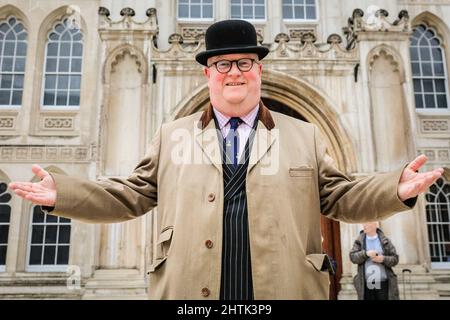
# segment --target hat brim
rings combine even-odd
[[[219,55],[229,54],[236,53],[256,53],[260,61],[269,53],[269,49],[265,47],[259,46],[246,46],[248,47],[230,48],[225,48],[209,50],[204,51],[197,54],[195,58],[197,62],[207,67],[207,60],[211,57]]]

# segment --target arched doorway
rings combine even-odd
[[[269,109],[312,123],[318,126],[322,133],[329,148],[328,152],[335,160],[338,167],[344,172],[356,172],[356,165],[355,154],[349,138],[338,119],[337,108],[326,98],[326,94],[302,80],[273,70],[265,70],[263,74],[262,93],[262,100]],[[337,273],[330,278],[330,299],[336,299],[340,288],[339,284],[342,273],[341,240],[339,222],[322,217],[321,222],[321,229],[323,240],[323,251],[335,260],[338,266]],[[189,115],[202,110],[209,105],[209,92],[206,83],[183,99],[178,105],[174,114],[174,119]]]

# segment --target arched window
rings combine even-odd
[[[50,107],[68,108],[79,107],[80,103],[80,96],[82,65],[83,41],[83,35],[80,29],[76,25],[72,24],[70,20],[66,18],[61,22],[57,23],[48,35],[45,54],[44,81],[42,100],[42,106],[47,108]]]
[[[40,206],[34,206],[32,209],[30,235],[29,240],[28,271],[65,271],[65,266],[67,266],[69,259],[70,240],[71,228],[71,220],[69,219],[46,214],[42,212]]]
[[[427,203],[426,208],[428,234],[430,251],[432,266],[436,268],[443,267],[447,268],[450,267],[450,221],[449,217],[450,211],[450,184],[443,181],[443,179],[439,179],[435,184],[430,187],[429,191],[426,195],[426,199]]]
[[[4,21],[0,21],[0,106],[3,107],[20,106],[22,102],[23,87],[24,81],[25,65],[27,46],[27,33],[22,23],[18,21],[15,17],[11,17]]]
[[[266,20],[265,9],[265,0],[231,0],[231,19],[258,20]]]
[[[11,195],[7,191],[7,187],[6,183],[0,182],[0,271],[4,271],[6,262],[6,257],[8,241],[9,229],[10,218],[11,208],[9,204],[11,199]]]
[[[448,108],[447,80],[447,76],[444,57],[445,57],[444,50],[440,40],[433,29],[423,24],[416,26],[413,30],[413,34],[411,37],[411,45],[410,50],[412,66],[415,99],[416,109],[444,109]]]

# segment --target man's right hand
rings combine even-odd
[[[370,250],[366,252],[366,255],[372,258],[375,257],[376,257],[377,253],[378,252],[374,250]]]
[[[39,205],[53,207],[55,206],[56,198],[56,186],[54,181],[50,174],[45,170],[35,163],[32,167],[32,172],[42,180],[38,183],[26,182],[11,182],[9,186],[16,194],[33,203]]]

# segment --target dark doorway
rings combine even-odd
[[[336,261],[337,265],[337,271],[335,275],[330,277],[330,300],[337,300],[337,296],[340,289],[340,281],[342,274],[342,259],[341,255],[340,232],[339,222],[327,218],[323,216],[321,218],[321,226],[323,241],[323,251]],[[284,104],[278,101],[266,98],[262,98],[264,104],[271,110],[282,113],[289,116],[306,121],[306,119],[298,112]]]

